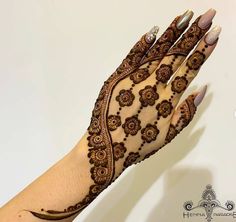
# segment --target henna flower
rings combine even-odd
[[[131,74],[130,77],[131,80],[136,84],[140,83],[141,82],[148,78],[150,76],[149,72],[147,68],[142,68],[144,69],[139,69]]]
[[[103,149],[93,149],[89,151],[88,156],[90,159],[90,163],[94,164],[96,166],[102,165],[102,166],[106,165],[108,160],[107,157],[107,153],[105,149],[101,150]]]
[[[91,188],[90,189],[89,194],[93,196],[95,195],[96,197],[104,188],[100,185],[93,185],[89,187]]]
[[[125,147],[123,142],[119,143],[115,142],[113,145],[114,158],[116,161],[121,158],[123,158],[125,153],[127,150]]]
[[[127,134],[136,135],[137,133],[141,128],[140,123],[141,123],[139,119],[135,116],[130,117],[126,118],[125,123],[121,126],[124,128],[124,132]]]
[[[135,98],[131,91],[132,90],[124,90],[124,89],[120,91],[118,96],[116,96],[116,100],[120,103],[119,104],[121,107],[128,106],[132,105],[134,98]]]
[[[93,111],[93,115],[96,116],[100,115],[102,104],[102,100],[97,100],[94,107]]]
[[[105,143],[102,135],[96,134],[92,134],[94,135],[91,135],[87,138],[89,142],[88,141],[88,146],[90,147],[99,148],[103,148],[105,147]]]
[[[92,179],[96,182],[95,183],[102,185],[106,182],[109,177],[109,172],[108,168],[100,166],[96,167],[97,166],[91,168],[91,175]]]
[[[203,64],[205,59],[205,55],[199,51],[194,52],[192,55],[191,55],[187,61],[187,65],[189,69],[198,70],[202,64]]]
[[[183,76],[179,77],[181,76],[177,76],[171,84],[171,88],[173,92],[180,93],[186,89],[187,88],[188,80]]]
[[[159,133],[159,131],[156,126],[156,125],[147,124],[147,126],[143,129],[141,131],[142,135],[142,139],[146,142],[151,143],[149,142],[154,141]]]
[[[161,101],[163,102],[157,104],[156,108],[158,111],[158,115],[159,115],[165,118],[170,114],[173,108],[172,104],[170,104],[172,103],[166,100]]]
[[[99,119],[95,117],[93,117],[92,116],[90,125],[88,129],[88,130],[90,134],[97,133],[99,133],[101,129],[99,122]]]
[[[149,85],[144,88],[145,89],[140,90],[139,95],[140,95],[140,99],[139,99],[142,105],[143,106],[145,107],[149,105],[154,105],[156,100],[160,97],[159,96],[156,92],[156,87],[153,87]]]
[[[130,152],[128,156],[126,158],[124,163],[124,167],[126,167],[126,168],[130,166],[134,163],[136,162],[136,161],[140,156],[140,154],[138,152],[134,153],[135,152]]]
[[[165,83],[169,80],[173,73],[172,66],[170,65],[162,64],[159,69],[156,70],[156,79],[161,82],[164,83]]]
[[[121,120],[120,116],[114,115],[110,115],[108,118],[108,126],[109,130],[113,131],[117,129],[121,124]]]

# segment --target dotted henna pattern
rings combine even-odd
[[[159,98],[157,91],[157,86],[159,82],[166,83],[175,71],[173,67],[174,62],[179,58],[179,55],[186,55],[209,28],[202,30],[197,25],[197,20],[185,34],[180,39],[175,46],[171,48],[172,44],[178,39],[183,31],[176,28],[177,17],[166,31],[156,43],[147,41],[144,35],[139,42],[135,45],[127,56],[113,74],[105,81],[97,99],[93,110],[90,125],[88,128],[88,156],[91,167],[90,171],[93,182],[89,189],[88,193],[83,200],[60,211],[42,209],[41,212],[28,211],[36,217],[45,220],[61,220],[72,216],[80,212],[90,203],[109,185],[114,181],[115,168],[114,168],[115,162],[125,157],[127,150],[125,142],[129,135],[134,136],[140,129],[142,142],[138,150],[140,151],[145,144],[156,140],[160,131],[157,126],[159,118],[167,118],[172,112],[173,108],[172,103],[173,95],[179,93],[184,91],[188,83],[187,76],[190,71],[198,69],[205,60],[204,50],[207,46],[201,51],[197,51],[188,59],[186,73],[181,77],[176,77],[172,84],[172,89],[173,93],[168,100],[163,100],[157,104],[157,119],[152,123],[148,124],[141,130],[141,122],[138,117],[140,112],[147,106],[153,106]],[[122,108],[132,105],[135,98],[133,91],[133,87],[147,79],[150,75],[149,69],[153,61],[161,60],[166,54],[174,56],[169,64],[162,64],[156,72],[156,77],[157,81],[153,86],[149,85],[139,91],[139,95],[140,107],[136,115],[126,118],[122,125],[120,115]],[[176,125],[170,125],[164,145],[169,142],[180,132],[181,128],[187,125],[191,120],[196,110],[193,101],[194,97],[189,97],[181,108],[181,117]],[[116,97],[116,101],[120,104],[116,113],[108,116],[110,99],[114,88],[120,81],[128,76],[133,83],[129,89],[122,89]],[[149,157],[160,149],[161,147],[146,154],[142,160],[139,152],[129,152],[123,163],[124,169]],[[121,125],[125,134],[122,142],[111,141],[111,131],[115,131]],[[139,68],[141,64],[146,64],[146,68]],[[151,47],[147,54],[145,52]]]

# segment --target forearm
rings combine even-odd
[[[84,199],[89,192],[89,188],[93,183],[90,172],[91,165],[90,167],[88,156],[88,148],[86,136],[84,136],[72,151],[26,188],[13,199],[0,209],[0,217],[2,222],[13,221],[22,221],[26,222],[30,221],[41,221],[38,217],[32,214],[30,211],[44,214],[46,220],[47,216],[46,210],[64,211],[66,208],[66,212],[53,215],[53,214],[49,216],[56,216],[60,215],[60,217],[66,216],[62,221],[72,221],[73,216],[69,216],[70,212],[75,213],[74,216],[79,215],[77,214],[89,204],[85,204],[82,206],[74,206]],[[78,211],[74,210],[77,207]]]

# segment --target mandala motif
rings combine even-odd
[[[121,158],[123,158],[125,153],[127,150],[125,147],[123,142],[119,143],[116,142],[113,144],[114,158],[116,161]]]
[[[88,156],[90,159],[90,163],[94,164],[96,166],[102,165],[102,166],[106,165],[108,161],[107,158],[107,154],[106,150],[102,149],[94,149],[96,150],[92,149],[94,150],[90,150],[88,154]]]
[[[166,137],[165,141],[168,143],[172,141],[178,133],[177,129],[171,124],[170,125],[169,130]]]
[[[130,77],[131,80],[136,84],[140,83],[141,82],[148,78],[150,76],[149,72],[147,68],[142,68],[144,69],[139,69],[131,74]]]
[[[94,135],[90,135],[87,139],[88,139],[88,146],[90,147],[99,148],[103,148],[105,147],[105,143],[102,135],[96,134],[92,134]]]
[[[109,177],[109,173],[108,168],[101,166],[95,167],[97,166],[91,168],[91,176],[94,181],[98,184],[103,185]]]
[[[187,61],[187,65],[189,69],[198,70],[202,64],[203,64],[205,59],[205,55],[199,51],[194,52],[192,55],[191,55]]]
[[[88,129],[89,133],[91,134],[95,133],[99,133],[101,129],[99,122],[99,119],[95,117],[92,117],[91,120],[90,125]]]
[[[184,76],[179,77],[181,76],[176,76],[176,78],[172,81],[171,86],[172,91],[175,92],[179,93],[183,92],[187,87],[188,81]]]
[[[155,140],[156,140],[157,135],[159,134],[159,130],[157,129],[156,125],[148,124],[147,125],[144,129],[141,130],[142,135],[142,139],[146,142],[149,143]]]
[[[121,120],[120,116],[115,115],[112,115],[108,116],[108,127],[110,131],[113,131],[117,129],[121,124]]]
[[[141,129],[141,124],[140,126],[141,121],[135,116],[130,117],[126,118],[125,122],[122,126],[124,129],[125,134],[127,134],[136,135],[139,130]]]
[[[150,105],[150,106],[155,104],[155,102],[159,97],[159,96],[156,92],[156,88],[155,86],[153,87],[149,85],[147,86],[143,89],[139,91],[140,98],[139,99],[142,105],[142,106],[146,107],[146,106]]]
[[[132,90],[124,90],[124,89],[120,91],[118,97],[117,95],[116,99],[119,103],[119,104],[121,107],[133,105],[132,104],[135,97],[131,91]]]
[[[158,115],[159,115],[165,118],[171,113],[173,108],[172,103],[166,100],[163,100],[161,103],[157,104],[156,108],[158,111]]]
[[[124,163],[124,167],[126,167],[126,168],[130,166],[136,162],[136,161],[140,156],[141,155],[137,152],[133,153],[135,152],[130,152],[128,156],[126,158]]]
[[[161,82],[164,83],[165,83],[169,80],[173,73],[172,66],[170,65],[162,64],[159,69],[156,70],[156,79]]]

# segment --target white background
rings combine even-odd
[[[143,163],[128,170],[78,217],[76,221],[95,222],[112,222],[201,221],[205,218],[183,219],[183,203],[187,200],[193,200],[195,204],[200,200],[202,192],[208,183],[212,184],[222,205],[228,198],[236,202],[236,182],[235,167],[236,145],[236,118],[233,114],[236,110],[235,90],[236,80],[235,64],[236,14],[236,0],[212,0],[204,1],[178,0],[160,1],[156,0],[130,1],[125,0],[115,1],[104,0],[96,1],[64,0],[0,0],[0,177],[0,206],[5,203],[54,163],[65,155],[77,142],[88,126],[94,102],[103,83],[119,64],[136,40],[154,25],[158,25],[161,33],[176,15],[182,14],[186,9],[192,9],[195,13],[195,18],[209,8],[214,7],[218,12],[213,24],[221,25],[223,29],[218,46],[184,96],[206,83],[209,85],[209,90],[192,123],[175,140],[156,155]],[[215,218],[215,221],[233,221],[232,218]]]

